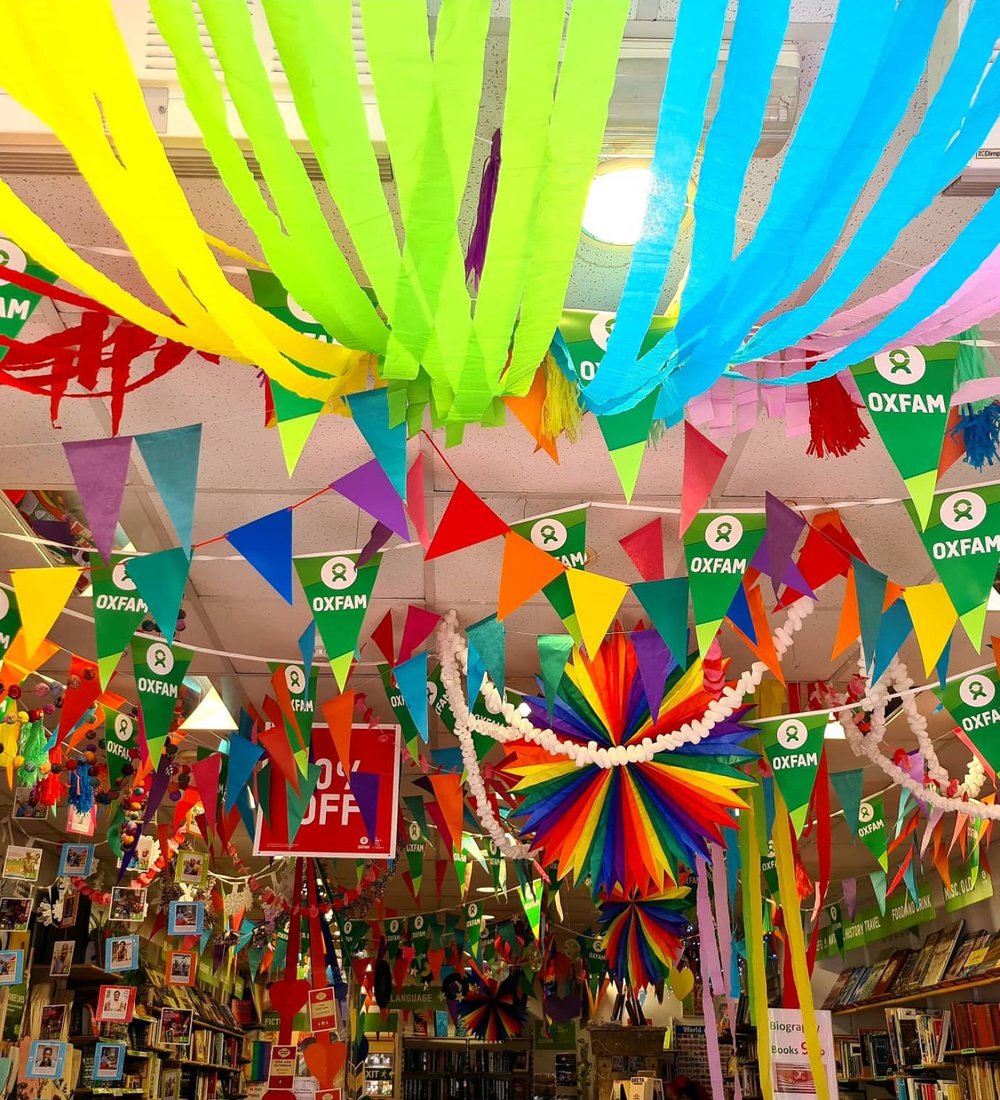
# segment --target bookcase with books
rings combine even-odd
[[[836,1055],[839,1079],[846,1088],[859,1084],[878,1084],[896,1095],[897,1100],[1000,1100],[1000,1002],[1000,933],[967,929],[962,921],[932,933],[921,947],[895,950],[876,962],[842,970],[822,1005],[836,1017]]]
[[[402,1084],[402,1100],[528,1100],[531,1081],[531,1039],[512,1039],[505,1042],[489,1044],[466,1038],[419,1038],[406,1036],[403,1041]]]

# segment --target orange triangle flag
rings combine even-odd
[[[536,451],[543,450],[554,462],[559,463],[557,447],[555,438],[545,434],[543,426],[543,408],[547,391],[545,373],[540,366],[535,375],[530,389],[523,397],[509,396],[503,399],[505,404],[521,423],[536,442]]]
[[[355,694],[353,690],[334,697],[322,705],[322,712],[329,728],[334,747],[340,764],[350,786],[351,769],[351,740]]]
[[[610,625],[614,619],[629,589],[628,585],[616,579],[577,569],[569,569],[566,574],[570,593],[584,645],[590,660],[594,660]]]
[[[841,655],[855,642],[859,639],[861,634],[855,575],[852,567],[848,574],[841,614],[831,660],[835,660]]]
[[[47,662],[60,649],[57,645],[46,640],[29,654],[26,650],[23,628],[16,634],[0,668],[0,686],[6,691],[11,685],[19,683]]]
[[[454,552],[507,533],[509,526],[494,512],[481,499],[465,482],[459,481],[443,514],[425,556],[425,561]]]
[[[21,616],[26,653],[33,654],[46,638],[49,631],[63,610],[82,571],[82,567],[43,567],[11,570],[11,578]]]
[[[566,567],[556,559],[517,533],[510,531],[505,537],[504,551],[501,567],[497,617],[502,620],[518,608],[558,576],[566,571]]]
[[[435,804],[427,807],[430,812],[433,808],[432,817],[438,818],[438,823],[444,825],[447,836],[442,839],[451,842],[452,849],[461,848],[464,813],[464,802],[461,776],[456,773],[430,774],[429,779],[435,795]]]
[[[929,676],[936,665],[958,621],[957,613],[943,585],[939,581],[927,584],[911,586],[906,589],[903,596],[911,621],[924,664],[925,674]]]

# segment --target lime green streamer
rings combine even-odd
[[[402,219],[405,228],[404,267],[411,261],[433,318],[433,329],[422,361],[432,379],[433,397],[440,413],[445,410],[460,379],[490,397],[477,340],[471,338],[471,303],[465,283],[464,254],[457,230],[458,215],[471,161],[482,84],[484,51],[489,22],[489,0],[445,0],[437,22],[432,61],[425,0],[398,0],[390,5],[377,0],[362,0],[361,8],[367,51],[396,181]],[[412,331],[421,319],[408,316],[405,308],[392,315],[393,330]],[[388,378],[399,374],[391,349],[382,370]],[[402,294],[396,300],[405,307]]]
[[[263,0],[264,12],[295,102],[297,113],[316,156],[330,194],[343,219],[377,299],[390,319],[401,312],[419,323],[414,331],[393,326],[393,360],[400,377],[415,378],[432,325],[425,300],[415,283],[412,270],[401,270],[400,249],[382,183],[361,95],[352,40],[352,0]]]
[[[522,395],[526,392],[558,326],[573,265],[586,198],[600,152],[622,35],[630,6],[628,0],[575,0],[569,21],[563,59],[549,133],[546,182],[539,199],[530,272],[521,306],[521,320],[515,335],[511,365],[504,379],[504,393]]]
[[[227,189],[256,235],[269,264],[299,304],[313,314],[330,333],[347,345],[378,353],[385,349],[388,331],[336,245],[303,166],[287,134],[256,44],[248,7],[225,0],[202,0],[200,7],[225,76],[228,89],[260,165],[278,214],[269,209],[235,139],[229,132],[224,97],[199,37],[192,0],[151,0],[152,13],[175,58],[186,102],[201,130],[205,144]]]

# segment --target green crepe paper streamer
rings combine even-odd
[[[390,355],[400,378],[415,378],[431,327],[428,309],[411,276],[412,272],[403,269],[393,220],[386,199],[360,93],[352,40],[352,3],[347,0],[264,0],[263,6],[299,116],[329,190],[377,296],[391,319],[402,311],[421,323],[413,330],[394,325],[390,338]]]
[[[458,214],[470,167],[482,86],[484,47],[489,24],[489,0],[450,1],[442,6],[436,29],[432,61],[425,0],[399,0],[389,5],[377,0],[362,0],[361,8],[366,47],[389,152],[392,159],[405,234],[403,268],[413,268],[433,319],[433,330],[421,361],[431,378],[438,409],[447,409],[459,380],[489,396],[480,349],[471,332],[471,304],[465,280],[464,256],[457,230]],[[391,318],[393,331],[419,331],[421,321],[403,300]],[[385,377],[399,377],[392,341],[382,370]]]
[[[570,14],[557,91],[549,128],[545,183],[538,200],[531,265],[521,304],[521,319],[515,335],[511,364],[503,379],[505,394],[526,394],[559,322],[576,253],[585,202],[599,156],[618,62],[619,50],[630,7],[628,0],[576,0]]]
[[[203,47],[191,0],[153,0],[151,11],[174,56],[186,102],[201,131],[203,139],[224,184],[257,237],[269,264],[300,305],[315,315],[324,327],[341,342],[378,353],[385,349],[388,332],[371,302],[358,284],[334,240],[301,161],[288,136],[255,41],[248,7],[223,0],[206,0],[200,6],[234,104],[251,143],[279,216],[270,210],[228,126],[222,90]]]

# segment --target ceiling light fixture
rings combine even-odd
[[[829,719],[824,731],[824,740],[846,740],[846,733],[842,724],[836,718],[832,711],[829,716]]]
[[[651,174],[648,162],[631,160],[605,161],[599,168],[590,187],[582,221],[584,232],[593,239],[605,245],[629,247],[635,244],[641,234],[651,183]]]

